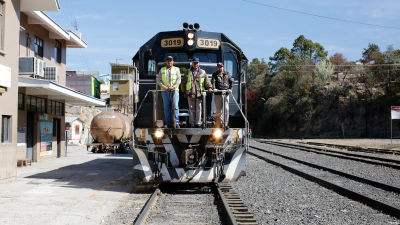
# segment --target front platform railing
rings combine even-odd
[[[152,120],[153,127],[161,127],[160,124],[157,124],[157,111],[158,93],[165,90],[148,90],[146,93],[134,115],[133,124],[142,108],[144,103],[149,96],[150,92],[152,95],[152,108],[153,116]],[[214,91],[212,93],[222,93],[223,103],[224,103],[226,98],[230,96],[233,100],[234,104],[236,105],[239,110],[240,114],[243,119],[245,123],[245,145],[247,149],[249,145],[248,138],[249,127],[249,123],[242,109],[233,95],[231,91],[220,90]],[[202,128],[205,129],[207,124],[206,105],[206,96],[207,92],[203,92],[202,100]],[[226,118],[226,113],[230,113],[225,109],[225,104],[222,104],[222,112],[223,118]],[[173,113],[171,113],[171,119],[173,122],[174,129],[175,127],[175,123]],[[220,128],[226,129],[225,123],[222,119],[222,127]],[[173,96],[171,103],[173,107],[175,99]]]

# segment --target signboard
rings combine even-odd
[[[391,119],[400,119],[400,106],[392,106],[391,109]]]
[[[53,124],[50,122],[40,122],[40,156],[52,155],[52,126]]]
[[[0,64],[0,86],[10,88],[11,86],[11,68],[4,65]],[[4,90],[3,88],[2,90]]]
[[[161,47],[164,48],[181,47],[183,47],[184,43],[184,39],[182,38],[166,38],[161,40]]]
[[[197,46],[201,48],[207,48],[218,49],[220,46],[220,41],[218,39],[202,38],[198,38],[197,41]]]
[[[17,143],[26,143],[26,127],[17,127]]]
[[[44,113],[40,113],[39,115],[38,113],[38,120],[41,121],[48,121],[48,114]]]

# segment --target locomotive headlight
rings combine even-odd
[[[190,32],[187,34],[187,35],[189,39],[195,38],[194,37],[194,33]]]
[[[223,133],[224,132],[220,129],[215,129],[217,130],[214,130],[213,134],[214,138],[218,139],[222,137]]]
[[[159,129],[157,129],[154,134],[156,138],[160,138],[163,137],[164,133],[163,130]]]
[[[195,43],[194,42],[191,38],[190,40],[187,41],[189,42],[187,42],[189,46],[191,46]]]

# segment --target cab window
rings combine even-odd
[[[199,58],[200,62],[217,63],[217,55],[216,53],[212,53],[208,52],[209,53],[195,53],[193,54],[193,58]]]
[[[235,80],[238,79],[238,66],[237,62],[236,57],[233,53],[229,52],[228,53],[224,53],[224,67],[225,71],[229,72]]]
[[[188,55],[185,53],[169,53],[165,54],[165,55],[164,59],[165,61],[168,56],[172,56],[174,58],[174,62],[187,62],[188,60]]]
[[[148,76],[155,76],[156,74],[156,62],[151,52],[149,51],[144,54],[144,67],[145,75]]]
[[[156,64],[155,60],[151,59],[149,59],[147,63],[148,66],[147,71],[148,72],[147,75],[151,76],[155,76],[156,74]]]

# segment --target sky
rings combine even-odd
[[[210,0],[194,1],[172,0],[168,1],[156,0],[60,0],[61,9],[57,12],[46,12],[49,16],[64,28],[73,30],[73,22],[77,21],[78,29],[82,34],[82,39],[89,45],[85,49],[67,49],[67,70],[97,70],[104,74],[110,73],[110,62],[132,63],[131,58],[143,44],[160,31],[181,30],[183,22],[194,23],[199,23],[201,30],[224,33],[243,50],[248,59],[261,58],[268,60],[279,48],[284,47],[291,48],[294,40],[302,34],[308,39],[321,44],[328,50],[329,56],[337,52],[341,53],[350,61],[360,60],[363,48],[367,47],[369,43],[377,43],[383,51],[391,44],[396,49],[400,49],[400,0],[394,0],[247,0]],[[286,11],[278,8],[285,8],[322,16],[385,26],[391,26],[398,29],[392,29],[340,21]],[[277,8],[267,7],[266,4]]]

